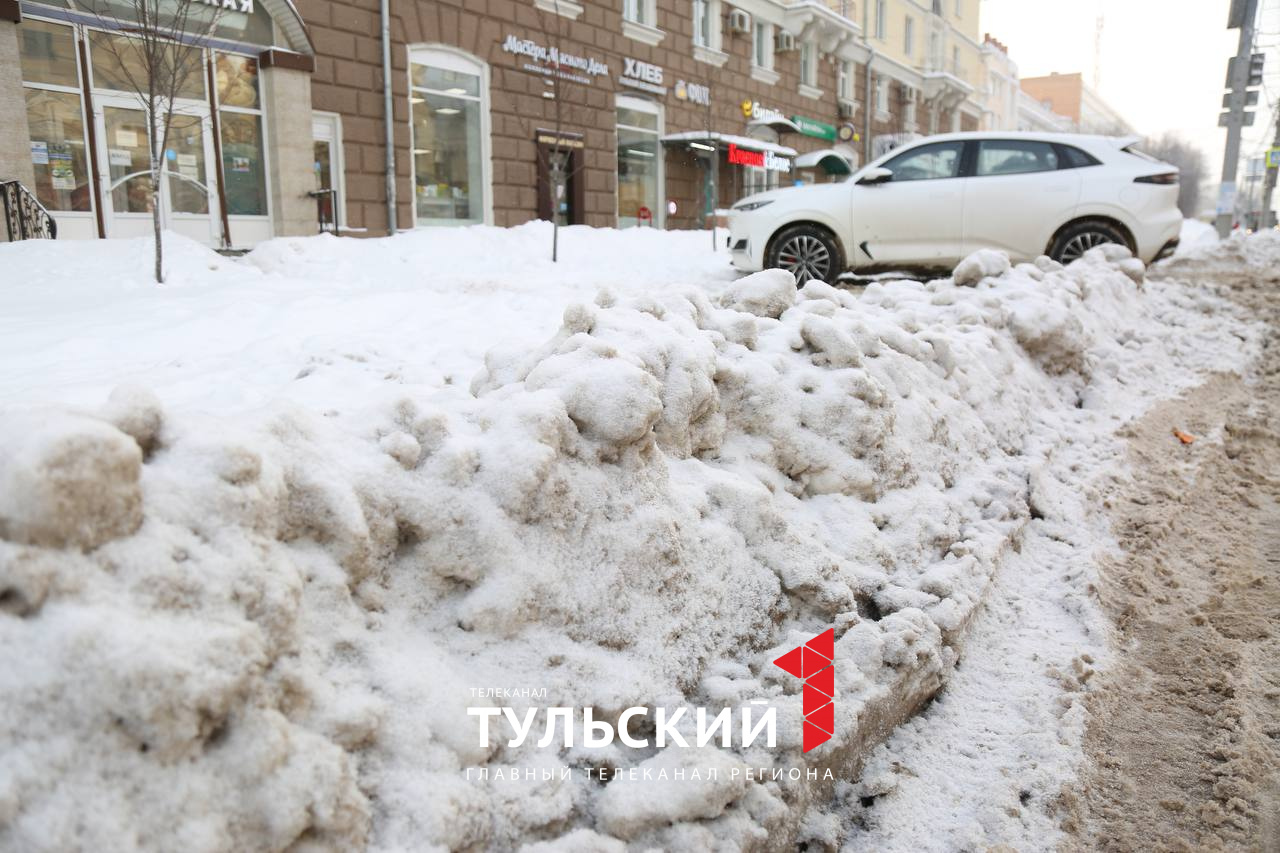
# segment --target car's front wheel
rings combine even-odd
[[[1063,229],[1057,236],[1050,248],[1049,254],[1051,258],[1065,265],[1079,259],[1090,249],[1103,244],[1111,243],[1127,246],[1128,242],[1121,231],[1107,221],[1090,219],[1076,222]]]
[[[839,247],[833,235],[824,229],[810,225],[795,225],[780,232],[772,242],[767,261],[768,266],[789,270],[795,276],[797,284],[801,285],[812,279],[831,283],[843,269],[843,261]]]

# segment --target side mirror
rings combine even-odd
[[[876,167],[867,170],[858,180],[858,184],[871,185],[875,185],[890,181],[893,176],[893,172],[886,168],[880,167]]]

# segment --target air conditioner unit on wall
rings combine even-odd
[[[840,118],[851,118],[855,116],[857,111],[857,103],[853,101],[845,99],[841,99],[838,106]]]
[[[733,33],[746,34],[750,33],[751,27],[751,19],[748,13],[740,9],[733,9],[729,15],[729,30]]]
[[[780,31],[777,36],[776,47],[776,52],[789,52],[796,50],[796,41],[794,35],[784,31]]]

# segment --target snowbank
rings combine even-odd
[[[954,667],[963,633],[1031,515],[1042,425],[1056,413],[1099,405],[1107,388],[1177,385],[1168,357],[1221,337],[1228,320],[1221,300],[1167,286],[1142,293],[1119,260],[1097,250],[1070,267],[1021,265],[960,288],[953,281],[873,283],[860,295],[814,282],[795,292],[773,271],[739,281],[658,288],[612,287],[563,311],[560,329],[539,346],[493,348],[467,392],[399,381],[330,390],[330,409],[278,401],[261,410],[209,416],[130,388],[97,408],[4,410],[2,489],[21,490],[35,472],[56,471],[56,493],[32,501],[7,493],[0,509],[0,845],[28,849],[135,847],[210,850],[284,847],[502,849],[563,837],[566,849],[758,847],[817,836],[814,822],[835,792],[831,783],[737,781],[601,784],[582,771],[610,767],[821,767],[853,779],[872,745],[931,698]],[[504,725],[477,745],[472,688],[545,688],[544,705],[592,709],[611,722],[628,706],[736,708],[761,700],[777,709],[780,746],[679,753],[622,747],[509,747]],[[785,649],[836,626],[836,736],[801,757],[799,684],[770,664]],[[316,276],[422,275],[435,236],[382,242],[301,241],[300,261]],[[467,769],[574,769],[570,778],[493,783]],[[538,265],[515,264],[485,297],[494,310]],[[278,299],[284,240],[253,259]],[[613,263],[594,280],[680,276]],[[69,463],[67,448],[102,448],[103,465]],[[439,329],[439,318],[415,317],[412,334]],[[1234,364],[1235,341],[1206,366]],[[279,310],[312,299],[296,290]]]

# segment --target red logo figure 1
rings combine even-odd
[[[833,702],[834,686],[834,629],[829,629],[803,645],[792,650],[775,660],[775,665],[792,675],[804,679],[803,692],[803,752],[807,753],[832,737],[834,728],[834,706]]]

